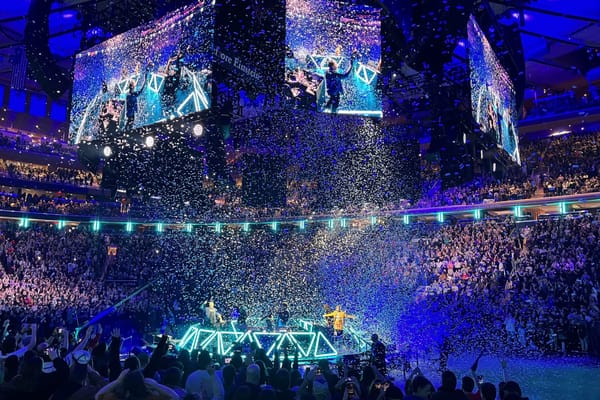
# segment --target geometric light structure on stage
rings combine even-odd
[[[308,58],[312,64],[313,64],[318,68],[325,70],[328,70],[329,66],[328,65],[330,61],[334,61],[339,67],[345,58],[343,56],[327,55],[323,55],[313,54],[308,56]],[[358,65],[356,69],[355,74],[361,81],[368,85],[370,85],[378,74],[378,70],[368,65],[358,61]]]
[[[138,82],[142,76],[139,74],[134,74],[124,79],[123,79],[116,84],[119,93],[124,93],[128,92],[129,84],[132,80],[134,83],[134,88],[137,88],[138,84]]]
[[[365,352],[370,350],[371,345],[368,341],[364,339],[364,337],[349,324],[347,324],[344,331],[347,331],[352,342],[355,348],[361,352]]]
[[[178,348],[191,351],[195,349],[214,351],[223,356],[231,356],[236,345],[246,343],[254,343],[265,350],[268,357],[274,356],[275,351],[284,348],[297,348],[300,361],[333,358],[338,356],[338,352],[325,335],[320,331],[314,331],[310,325],[310,330],[302,331],[292,331],[270,332],[248,330],[243,332],[234,329],[225,331],[205,328],[200,323],[190,326],[178,344]],[[358,344],[359,339],[354,339]]]
[[[327,70],[329,61],[334,61],[339,67],[344,59],[344,56],[328,55],[324,55],[313,54],[307,56],[313,64],[318,68]]]
[[[360,62],[359,61],[358,66],[356,73],[357,77],[362,81],[367,84],[371,84],[375,77],[377,76],[378,72],[377,70],[367,65]]]
[[[184,114],[199,112],[208,108],[209,106],[209,100],[201,82],[199,78],[199,74],[191,71],[183,66],[181,73],[183,79],[189,80],[192,84],[192,91],[182,102],[177,108],[177,114],[180,116]]]
[[[148,84],[148,88],[155,93],[161,92],[160,91],[160,90],[164,81],[164,76],[155,73],[151,73],[151,75]]]

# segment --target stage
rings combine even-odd
[[[273,357],[276,350],[282,352],[286,349],[291,359],[297,349],[299,362],[307,362],[322,359],[334,359],[345,355],[362,353],[369,350],[370,346],[361,333],[351,327],[347,327],[343,335],[339,336],[331,336],[327,327],[306,320],[296,319],[290,326],[272,331],[267,331],[261,328],[250,328],[242,329],[234,322],[230,322],[220,329],[216,329],[199,324],[191,325],[178,343],[177,348],[191,351],[195,349],[207,350],[225,357],[232,356],[236,348],[250,347],[253,343],[260,348],[265,349],[267,356]]]

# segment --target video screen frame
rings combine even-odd
[[[506,69],[502,66],[484,33],[472,14],[467,25],[468,41],[468,53],[470,74],[471,102],[473,116],[483,132],[493,138],[498,148],[503,149],[514,162],[520,165],[521,161],[520,157],[517,125],[518,121],[518,112],[516,108],[516,92],[512,81]]]
[[[382,117],[382,95],[377,83],[381,69],[382,50],[381,45],[381,10],[373,7],[330,0],[287,0],[286,5],[286,47],[284,92],[286,100],[299,107],[330,113]]]
[[[74,80],[71,98],[69,140],[74,144],[84,141],[91,141],[109,137],[118,137],[136,129],[161,123],[204,111],[211,107],[215,11],[211,1],[198,1],[174,11],[161,18],[113,37],[76,55],[74,66]]]

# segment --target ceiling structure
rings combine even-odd
[[[599,79],[600,55],[600,2],[593,0],[536,0],[518,7],[514,6],[514,1],[495,0],[490,2],[497,15],[501,15],[505,18],[515,18],[519,20],[521,37],[525,54],[526,68],[526,79],[529,86],[537,88],[576,89],[587,87],[588,79],[595,81]]]
[[[555,89],[586,88],[589,82],[600,80],[600,2],[596,0],[535,0],[531,1],[511,0],[497,0],[489,2],[501,23],[517,19],[525,54],[526,69],[525,73],[528,86],[541,90],[547,88]],[[148,20],[156,10],[133,0],[114,1],[110,0],[57,0],[52,3],[52,10],[49,20],[50,32],[49,47],[59,66],[67,70],[71,68],[73,55],[80,51],[82,42],[90,33],[89,19],[90,9],[95,15],[108,12],[124,3],[129,3],[129,9],[137,10],[126,17],[131,19]],[[0,83],[10,82],[15,57],[24,42],[24,33],[31,0],[10,0],[0,2]],[[464,58],[464,46],[457,46],[456,56]],[[36,83],[28,81],[26,87],[36,90]],[[121,17],[113,12],[112,18]],[[87,24],[86,31],[82,26]]]

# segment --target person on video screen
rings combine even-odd
[[[183,50],[179,50],[169,58],[165,68],[165,75],[161,99],[164,116],[169,118],[175,115],[176,93],[179,86],[181,78],[181,67],[182,69],[181,61],[184,55]]]
[[[339,106],[341,96],[345,93],[343,87],[342,80],[348,77],[352,71],[354,66],[354,62],[357,55],[356,52],[353,52],[348,69],[343,73],[337,72],[338,66],[336,62],[332,60],[329,61],[328,66],[328,70],[325,75],[327,93],[329,98],[324,108],[331,108],[331,113],[336,113]]]
[[[135,119],[135,115],[138,110],[138,97],[141,93],[145,87],[146,83],[146,71],[145,71],[142,84],[140,88],[136,90],[136,83],[134,80],[130,80],[128,84],[128,88],[127,93],[125,98],[126,106],[126,120],[125,131],[132,130]]]

